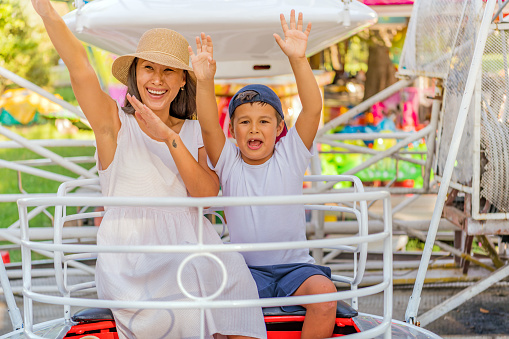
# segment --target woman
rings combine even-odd
[[[153,29],[146,32],[140,40],[136,53],[116,58],[112,68],[113,75],[128,88],[125,107],[121,108],[100,87],[97,77],[88,60],[85,50],[47,0],[32,0],[33,6],[42,18],[47,31],[57,51],[69,70],[74,93],[95,134],[97,148],[96,157],[103,196],[176,196],[216,196],[219,188],[217,176],[208,168],[198,123],[189,119],[195,112],[195,84],[189,64],[188,43],[179,33],[166,29]],[[115,300],[162,300],[169,301],[188,300],[177,286],[176,271],[186,255],[129,253],[123,254],[102,253],[97,257],[96,280],[99,298]],[[198,222],[201,217],[195,209],[180,207],[164,208],[124,207],[106,207],[106,212],[99,229],[97,243],[101,245],[147,245],[190,244],[198,242]],[[156,310],[113,309],[120,338],[189,338],[199,336],[199,309]],[[261,338],[266,336],[261,308],[243,308],[239,309],[212,309],[205,312],[205,336],[237,338],[243,336]],[[192,260],[185,266],[182,276],[183,287],[191,294],[204,297],[215,292],[222,282],[222,272],[214,262],[203,256]],[[240,254],[236,253],[217,254],[226,266],[229,278],[226,288],[218,299],[257,299],[256,286]],[[221,240],[205,218],[203,236],[206,243],[220,244]]]

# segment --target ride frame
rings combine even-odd
[[[424,185],[422,189],[399,188],[392,187],[393,180],[385,189],[394,194],[414,194],[392,209],[392,214],[402,210],[422,194],[429,193],[438,193],[434,185],[440,183],[437,200],[428,234],[407,226],[402,220],[393,219],[394,230],[403,230],[410,236],[426,241],[423,257],[405,319],[408,323],[417,323],[417,311],[421,292],[433,244],[456,256],[481,266],[493,269],[469,254],[435,239],[441,220],[442,211],[448,209],[444,205],[450,188],[472,195],[472,214],[469,225],[475,225],[475,220],[507,220],[507,213],[481,213],[479,203],[479,169],[480,147],[474,148],[474,173],[472,187],[459,182],[452,182],[451,178],[461,135],[472,95],[475,87],[475,103],[479,104],[481,92],[479,72],[482,54],[490,28],[505,31],[507,24],[491,25],[491,16],[496,4],[496,0],[488,0],[485,7],[483,21],[480,28],[471,63],[471,68],[454,133],[453,139],[442,175],[437,177],[437,182],[431,182],[429,172],[437,167],[436,156],[440,135],[436,134],[440,128],[444,98],[448,98],[442,87],[446,77],[437,76],[430,123],[427,127],[415,133],[360,134],[325,135],[327,131],[347,122],[351,118],[414,82],[416,77],[429,74],[399,72],[403,79],[335,119],[324,125],[318,132],[316,141],[349,150],[356,153],[370,154],[373,158],[343,174],[353,174],[386,157],[417,164],[423,167]],[[11,142],[0,142],[0,148],[25,147],[44,157],[44,159],[19,162],[8,162],[0,159],[0,165],[21,172],[63,182],[72,178],[33,168],[40,165],[57,164],[74,172],[81,178],[94,178],[96,169],[86,171],[75,163],[92,160],[84,157],[64,158],[44,148],[54,146],[67,144],[92,146],[92,141],[29,141],[0,125],[0,133],[14,141],[17,145]],[[422,316],[420,323],[425,325],[474,295],[481,292],[493,283],[505,278],[509,273],[507,265],[486,278]],[[361,148],[339,142],[346,139],[373,139],[376,138],[394,138],[400,140],[396,145],[384,151],[379,152],[366,148]],[[401,150],[409,143],[427,137],[428,149],[425,160],[416,160],[405,156]],[[1,75],[60,104],[58,99],[4,69],[0,69]],[[325,223],[321,215],[324,211],[313,211],[312,223],[315,228],[315,237],[319,239],[325,237]],[[21,241],[13,231],[19,226],[20,222],[15,222],[6,230],[1,230],[1,237],[20,245]],[[333,187],[334,183],[315,183],[306,193],[337,192]],[[20,183],[21,194],[5,195],[0,198],[2,202],[13,201],[27,196]],[[313,254],[318,263],[326,264],[331,255],[324,257],[322,249],[316,248]],[[47,213],[45,206],[38,206],[26,215],[29,220],[39,213]],[[312,174],[320,174],[319,157],[315,156],[312,162]],[[88,270],[74,261],[68,264],[82,270]],[[369,217],[376,219],[382,217],[374,213],[368,212]],[[82,117],[82,113],[73,106],[72,110]],[[507,4],[499,2],[499,12]],[[480,229],[490,222],[478,223]],[[417,1],[412,16],[418,11]],[[479,137],[477,133],[475,139],[478,143]]]

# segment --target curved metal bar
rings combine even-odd
[[[307,240],[309,241],[257,243],[227,244],[205,244],[197,246],[185,245],[164,245],[150,246],[146,245],[133,247],[131,246],[111,246],[89,245],[55,244],[44,243],[25,240],[21,241],[22,246],[32,249],[40,249],[66,252],[115,253],[128,253],[132,252],[141,253],[194,253],[217,252],[233,252],[266,251],[282,249],[317,248],[324,248],[333,247],[338,245],[359,244],[363,242],[373,242],[382,240],[390,236],[390,232],[380,232],[382,233],[372,234],[362,237],[357,236],[345,238],[323,239]]]
[[[392,271],[391,248],[384,250],[384,280],[379,284],[358,289],[357,285],[362,279],[366,265],[368,242],[383,240],[387,244],[391,244],[391,235],[389,195],[387,192],[365,192],[359,179],[352,176],[312,176],[305,179],[311,181],[351,181],[354,185],[354,193],[320,194],[292,196],[248,197],[173,198],[75,197],[66,196],[67,192],[78,186],[97,185],[99,179],[86,179],[76,180],[62,184],[56,197],[32,198],[24,198],[19,201],[23,251],[30,254],[30,250],[49,250],[55,252],[55,270],[61,296],[51,296],[32,291],[30,282],[31,278],[30,267],[24,268],[23,277],[28,280],[24,285],[23,292],[27,307],[27,312],[31,312],[31,302],[36,301],[60,305],[64,305],[64,310],[69,311],[71,306],[118,308],[197,308],[203,311],[208,308],[268,306],[274,306],[316,303],[334,300],[353,299],[381,292],[390,307],[392,296]],[[71,298],[69,293],[95,287],[95,282],[87,282],[74,285],[66,285],[67,263],[75,263],[73,260],[87,258],[98,252],[115,253],[190,253],[187,262],[196,256],[210,256],[217,258],[213,253],[220,252],[230,252],[304,248],[328,248],[326,247],[348,250],[359,254],[359,264],[353,278],[337,276],[337,280],[350,284],[352,290],[320,295],[252,300],[211,300],[221,293],[221,288],[209,297],[186,301],[139,301],[135,302]],[[148,206],[164,208],[175,206],[197,207],[200,214],[205,210],[203,206],[212,206],[218,210],[226,206],[253,205],[266,205],[301,204],[310,209],[325,210],[353,213],[358,220],[359,230],[358,235],[346,238],[319,239],[297,242],[289,242],[242,244],[210,244],[158,246],[119,246],[71,245],[62,243],[62,225],[66,221],[103,215],[96,212],[85,212],[67,216],[65,212],[65,206],[108,206],[113,209],[117,206]],[[56,206],[54,244],[31,241],[28,237],[28,221],[21,216],[28,206],[49,206]],[[367,200],[377,200],[384,199],[384,232],[368,235],[367,220]],[[383,322],[376,327],[354,336],[358,338],[366,338],[389,333],[392,310],[386,307]],[[33,334],[32,316],[25,313],[26,333]],[[353,207],[333,206],[318,206],[315,204],[332,203],[339,204],[353,201]],[[223,267],[223,276],[227,277],[226,267]],[[180,272],[186,262],[178,268]],[[199,226],[203,226],[203,217]]]
[[[190,301],[128,301],[76,298],[47,295],[31,291],[24,291],[23,295],[35,301],[48,304],[78,306],[85,307],[112,308],[129,308],[152,309],[175,309],[202,308],[217,309],[226,308],[269,307],[320,303],[337,300],[349,299],[356,295],[362,297],[379,293],[389,286],[390,282],[382,282],[372,286],[360,288],[355,291],[343,291],[316,295],[296,296],[242,300],[206,300],[202,299]]]

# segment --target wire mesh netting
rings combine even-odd
[[[451,59],[456,46],[456,41],[461,30],[467,28],[464,24],[473,19],[471,15],[478,18],[482,2],[473,0],[460,1],[442,0],[421,0],[415,2],[411,18],[408,27],[400,64],[400,73],[431,77],[446,78],[450,68]],[[474,12],[476,7],[478,12]]]
[[[415,3],[401,59],[400,72],[404,74],[440,78],[444,79],[444,98],[438,127],[435,166],[435,173],[442,175],[445,166],[468,76],[472,74],[471,63],[486,2],[474,0],[453,1],[449,0],[420,0]],[[482,80],[481,103],[477,107],[481,107],[481,174],[480,187],[473,187],[490,204],[484,205],[496,207],[484,212],[509,212],[509,137],[509,105],[507,98],[509,90],[508,55],[509,31],[502,29],[489,33],[482,61]],[[472,184],[474,172],[472,155],[476,146],[474,142],[474,117],[477,102],[473,95],[451,181],[468,186]]]
[[[467,79],[471,72],[471,63],[484,10],[483,2],[472,0],[462,2],[462,9],[458,14],[460,18],[457,22],[457,33],[453,44],[452,55],[450,60],[449,69],[445,83],[445,95],[441,115],[441,128],[439,132],[439,141],[437,152],[436,173],[442,175],[447,159],[460,107],[465,91]],[[471,186],[473,174],[472,157],[474,149],[473,131],[474,125],[474,96],[472,99],[460,145],[460,149],[457,155],[455,166],[452,177],[452,181]],[[475,77],[475,74],[470,74]]]
[[[482,65],[481,118],[481,156],[483,160],[481,179],[481,187],[480,194],[500,212],[509,212],[509,169],[509,105],[507,98],[509,88],[508,59],[507,53],[509,49],[508,42],[509,32],[503,29],[496,31],[488,37],[483,56]]]
[[[475,0],[454,1],[446,0],[421,0],[416,3],[410,22],[403,52],[401,65],[402,73],[430,77],[444,78],[445,91],[437,137],[436,162],[435,174],[442,175],[448,155],[450,145],[471,65],[473,53],[485,6],[484,2]],[[455,167],[452,177],[452,182],[458,182],[464,185],[471,185],[473,174],[472,158],[473,150],[473,113],[474,105],[470,105],[470,109],[461,142],[461,148],[457,155]]]

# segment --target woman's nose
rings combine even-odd
[[[158,85],[162,83],[162,75],[156,72],[153,75],[152,82],[153,80],[154,84],[157,84]]]

